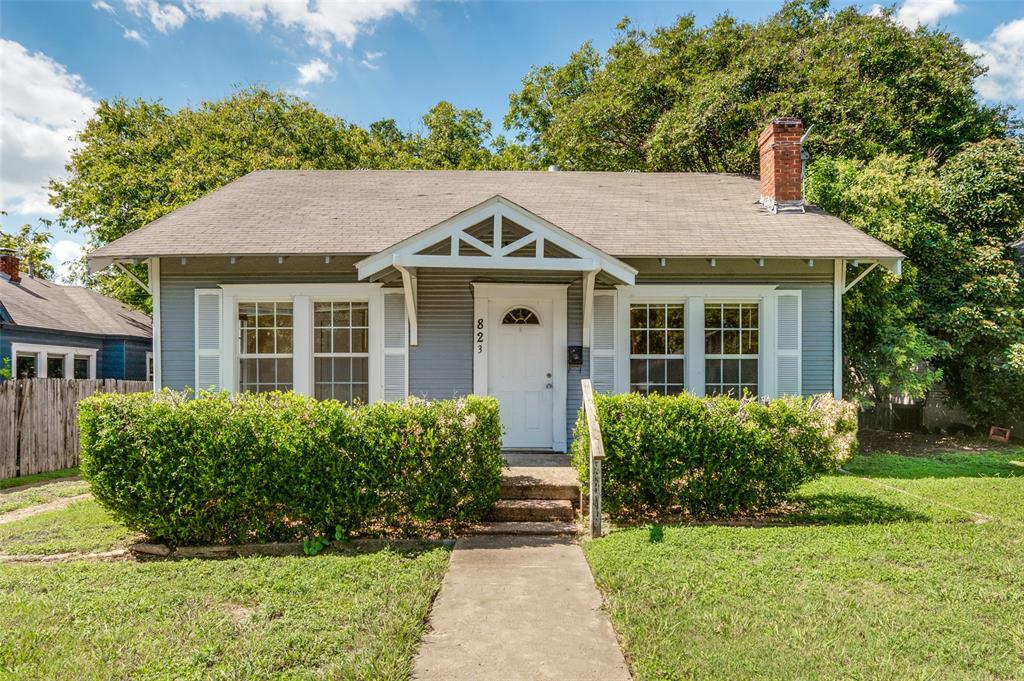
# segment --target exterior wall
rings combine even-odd
[[[568,345],[582,345],[582,280],[579,273],[468,270],[454,269],[421,270],[418,274],[418,345],[409,348],[409,394],[436,399],[469,395],[473,388],[472,330],[473,300],[472,282],[569,283],[567,307]],[[327,282],[356,282],[355,258],[334,258],[328,265],[323,258],[288,258],[280,265],[275,258],[241,258],[232,266],[226,257],[214,258],[191,258],[183,265],[179,259],[163,259],[161,265],[160,330],[163,341],[161,356],[162,385],[176,389],[191,387],[194,381],[195,288],[213,288],[222,283]],[[833,369],[833,270],[831,261],[816,262],[813,267],[801,260],[766,261],[762,267],[752,260],[718,260],[713,268],[706,259],[669,260],[663,268],[658,259],[637,259],[628,262],[639,270],[636,284],[767,283],[802,291],[802,390],[806,395],[832,391]],[[588,377],[590,359],[585,352],[583,368],[567,369],[566,422],[570,437],[581,401],[579,379]],[[609,287],[613,282],[599,277],[598,287]],[[388,275],[387,286],[400,285],[395,277]]]
[[[635,259],[626,261],[639,270],[636,284],[675,284],[713,283],[778,284],[781,290],[802,290],[801,359],[801,389],[805,396],[833,392],[834,325],[833,266],[832,260],[818,261],[812,266],[803,260],[766,260],[761,267],[754,259],[717,259],[714,266],[706,259],[682,260],[668,260],[663,268],[658,259]]]
[[[497,274],[491,271],[471,270],[420,270],[418,281],[418,345],[410,348],[409,364],[410,394],[427,398],[438,399],[464,396],[473,393],[473,329],[474,300],[471,282],[498,281],[512,283],[570,283],[567,293],[567,345],[582,345],[582,322],[583,316],[582,283],[579,273],[523,272],[510,271]],[[567,368],[567,397],[566,412],[567,436],[571,434],[582,400],[580,379],[588,377],[589,357],[584,357],[583,368]]]
[[[11,358],[11,343],[22,343],[91,349],[96,349],[96,378],[145,380],[146,376],[145,364],[146,353],[151,349],[151,342],[143,339],[96,336],[25,328],[9,325],[0,326],[0,358]],[[12,357],[12,371],[14,362]]]
[[[184,264],[177,258],[162,258],[160,269],[160,334],[162,345],[160,357],[162,386],[178,390],[193,386],[195,379],[194,353],[195,339],[195,288],[215,288],[220,284],[295,282],[356,282],[356,274],[353,264],[357,258],[333,258],[329,265],[320,257],[301,257],[287,258],[280,265],[274,257],[253,257],[239,258],[233,266],[227,257],[191,258]]]

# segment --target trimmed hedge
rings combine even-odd
[[[671,396],[631,394],[594,397],[606,455],[602,465],[602,506],[612,516],[638,518],[683,513],[699,517],[727,516],[766,509],[776,505],[803,483],[832,470],[851,457],[855,449],[856,407],[826,395],[812,398],[782,398],[764,402],[723,397],[700,398],[687,394]],[[584,413],[581,409],[570,454],[585,489],[589,478],[589,440]]]
[[[243,395],[205,394],[193,399],[187,394],[165,391],[160,394],[98,394],[82,401],[79,408],[82,474],[91,484],[94,498],[126,526],[173,545],[254,542],[358,534],[403,534],[435,531],[448,525],[479,520],[498,497],[503,462],[498,404],[493,398],[473,396],[458,400],[428,402],[412,399],[405,402],[352,406],[285,393]]]

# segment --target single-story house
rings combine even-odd
[[[0,251],[0,370],[9,366],[13,378],[57,378],[146,380],[152,373],[152,322],[148,316],[87,288],[62,285],[22,273],[18,257],[12,251]]]
[[[321,398],[372,401],[491,394],[500,400],[506,447],[565,450],[581,400],[580,378],[590,377],[598,391],[788,394],[841,393],[841,297],[865,270],[878,265],[899,272],[902,254],[834,217],[804,204],[801,197],[802,123],[778,118],[760,135],[760,177],[705,173],[310,170],[253,172],[90,254],[93,270],[124,261],[149,264],[154,299],[156,384],[177,389],[211,387],[231,391],[293,390]]]

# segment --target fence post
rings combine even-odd
[[[592,537],[602,537],[601,498],[601,492],[602,480],[601,467],[604,456],[603,442],[594,402],[592,385],[590,379],[582,379],[581,383],[583,396],[584,409],[587,422],[589,441],[589,507],[590,533]]]

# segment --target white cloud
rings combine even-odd
[[[148,41],[137,31],[133,29],[129,29],[123,26],[124,31],[122,36],[127,40],[139,43],[144,46],[148,46]]]
[[[374,52],[370,51],[365,53],[364,58],[361,63],[364,66],[375,71],[380,68],[379,59],[384,56],[385,52]]]
[[[1024,100],[1024,17],[997,26],[988,37],[979,43],[968,41],[965,46],[968,51],[979,56],[982,64],[988,68],[988,73],[977,81],[976,86],[979,93],[983,98],[995,101]]]
[[[72,277],[72,269],[74,265],[83,255],[85,251],[83,245],[74,241],[65,239],[55,242],[51,249],[51,256],[48,261],[54,265],[56,277],[59,281],[69,282]]]
[[[87,94],[86,85],[79,75],[68,73],[66,68],[41,52],[31,53],[18,42],[0,39],[0,192],[4,210],[14,213],[34,213],[51,214],[55,211],[47,203],[48,192],[46,186],[50,178],[62,176],[77,133],[95,110],[96,104]]]
[[[330,76],[333,75],[329,65],[322,60],[317,58],[310,61],[297,67],[298,75],[298,83],[301,85],[308,85],[322,82]]]
[[[902,6],[898,9],[895,15],[895,20],[907,27],[913,29],[920,25],[929,25],[934,24],[941,18],[960,12],[963,8],[954,0],[906,0]]]
[[[106,12],[110,14],[115,14],[116,10],[109,4],[103,0],[95,0],[91,5],[93,9],[100,10]]]
[[[310,45],[328,54],[336,42],[351,48],[359,34],[372,29],[372,24],[395,14],[410,13],[414,11],[413,0],[322,0],[316,3],[303,0],[185,0],[189,13],[207,20],[230,16],[246,21],[255,26],[259,26],[269,20],[286,27],[302,31]]]
[[[154,0],[124,0],[127,8],[131,13],[137,16],[147,18],[158,31],[165,34],[182,27],[187,22],[187,15],[179,6],[169,3],[162,4]]]

